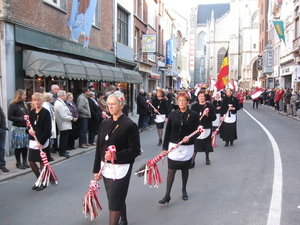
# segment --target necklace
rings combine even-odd
[[[108,141],[110,137],[111,134],[115,132],[115,130],[119,127],[118,123],[112,131],[112,128],[111,128],[105,137],[105,140]]]

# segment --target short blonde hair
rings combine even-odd
[[[37,92],[35,92],[32,96],[32,100],[34,100],[39,99],[43,101],[43,95],[41,93]]]
[[[47,102],[53,98],[53,94],[49,93],[44,93],[43,96],[43,101]]]

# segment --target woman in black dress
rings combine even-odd
[[[168,121],[168,105],[167,101],[165,97],[163,97],[165,93],[164,92],[162,89],[158,89],[156,95],[156,99],[155,97],[152,101],[152,105],[156,108],[154,111],[155,115],[156,113],[156,118],[155,120],[158,134],[159,138],[158,146],[161,146],[162,144],[162,137],[164,125],[165,124],[163,123]],[[158,114],[160,113],[161,115]]]
[[[196,112],[188,109],[188,105],[190,98],[188,94],[184,92],[180,92],[177,97],[178,101],[178,105],[179,109],[175,110],[170,113],[166,129],[163,145],[163,149],[162,153],[164,156],[167,155],[167,150],[173,147],[183,139],[183,144],[177,148],[171,151],[168,155],[168,168],[167,183],[166,192],[164,198],[159,201],[160,205],[161,204],[169,203],[170,199],[171,199],[170,194],[172,186],[174,181],[175,175],[177,170],[181,170],[182,176],[182,197],[184,201],[188,199],[186,188],[189,174],[189,170],[194,149],[194,143],[195,135],[188,140],[187,136],[196,130],[197,130],[199,118]]]
[[[29,135],[30,133],[29,140],[30,138],[29,145],[29,158],[28,158],[30,166],[37,178],[40,176],[40,172],[36,162],[40,162],[40,170],[42,170],[44,166],[40,154],[40,149],[49,154],[50,154],[50,138],[52,134],[51,129],[52,128],[51,123],[51,116],[48,110],[43,107],[43,97],[41,93],[36,93],[32,97],[32,103],[34,108],[29,114],[29,119],[33,129],[29,129]],[[32,188],[33,190],[40,191],[47,187],[43,186],[38,187],[34,185]],[[36,141],[33,136],[36,136],[38,143]]]
[[[24,119],[24,115],[28,115],[29,113],[25,100],[26,100],[26,92],[22,89],[18,89],[15,94],[15,96],[8,109],[8,120],[12,121],[12,128],[11,147],[15,149],[16,167],[20,169],[25,169],[30,167],[27,162],[28,144],[29,139],[28,134],[26,131],[26,122]],[[22,164],[20,158],[21,154],[23,159],[23,163]]]
[[[198,104],[194,104],[191,109],[198,113],[199,117],[200,115],[199,125],[202,125],[204,130],[197,138],[195,141],[194,148],[194,152],[192,160],[191,167],[192,169],[195,165],[195,158],[197,154],[197,152],[205,152],[206,158],[206,164],[210,166],[209,152],[213,152],[213,148],[211,143],[212,127],[212,121],[216,120],[216,115],[214,106],[206,101],[205,93],[201,91],[197,94],[197,98]]]
[[[111,116],[112,117],[103,121],[99,129],[93,172],[94,173],[95,180],[99,180],[103,175],[103,180],[105,185],[110,213],[109,214],[109,225],[116,225],[118,224],[127,225],[126,207],[126,203],[125,202],[129,185],[133,163],[135,159],[140,153],[140,141],[138,127],[133,121],[122,113],[125,102],[124,96],[121,92],[117,92],[108,96],[107,103]],[[114,166],[110,160],[113,155],[106,148],[112,145],[114,145],[116,149],[116,153],[114,155]],[[98,172],[106,160],[108,161],[101,175],[98,177]],[[120,218],[121,218],[121,222],[119,223]]]
[[[220,128],[220,136],[225,142],[225,146],[226,148],[229,144],[230,141],[230,145],[233,145],[234,140],[238,139],[237,138],[237,129],[236,125],[237,115],[237,111],[240,109],[239,100],[231,94],[234,92],[230,88],[226,88],[226,97],[223,98],[221,109],[221,121],[224,121],[223,122]]]

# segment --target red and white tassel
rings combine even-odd
[[[150,160],[148,160],[146,164],[141,167],[140,168],[140,169],[135,172],[135,175],[137,175],[140,177],[144,176],[144,184],[149,184],[151,188],[151,186],[158,187],[158,185],[162,183],[161,175],[157,166],[157,162],[164,158],[163,154],[161,153],[154,158]],[[195,134],[200,133],[204,131],[203,126],[198,126],[197,130],[187,136],[188,139],[195,135]],[[167,151],[167,154],[175,149],[180,146],[183,142],[184,141],[180,141],[180,142],[176,144],[177,145],[173,147]]]
[[[89,190],[85,195],[83,201],[83,213],[84,213],[86,218],[87,218],[89,214],[91,218],[91,221],[97,218],[102,209],[102,207],[98,199],[98,195],[101,193],[98,190],[100,189],[100,185],[98,181],[96,180],[91,180],[90,184],[90,188]],[[114,165],[114,159],[116,152],[116,147],[113,145],[111,145],[107,147],[107,151],[111,151],[111,157],[109,161],[111,161],[112,165]],[[107,164],[107,160],[106,159],[100,170],[98,174],[100,176],[105,168]]]

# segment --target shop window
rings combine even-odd
[[[26,97],[26,101],[29,105],[31,102],[31,97],[34,92],[39,91],[37,90],[41,87],[44,87],[46,92],[50,91],[51,89],[51,85],[53,84],[57,84],[60,88],[62,90],[68,91],[68,81],[67,79],[57,78],[49,78],[34,76],[36,77],[30,78],[32,77],[26,77],[24,80],[24,90],[26,91],[27,99]]]

